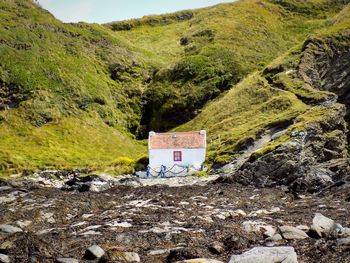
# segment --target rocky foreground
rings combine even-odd
[[[284,187],[274,188],[257,188],[235,184],[207,182],[195,177],[184,179],[151,179],[137,180],[125,178],[118,181],[108,182],[98,179],[73,177],[63,180],[59,178],[51,179],[34,178],[25,180],[0,181],[0,262],[183,262],[226,262],[235,263],[259,262],[263,263],[326,262],[350,262],[350,189],[347,184],[314,194],[299,195],[290,193]]]

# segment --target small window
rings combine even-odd
[[[180,151],[174,151],[173,153],[174,161],[182,161],[182,152]]]

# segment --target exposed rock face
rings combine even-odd
[[[345,107],[340,104],[335,104],[329,107],[330,115],[317,123],[312,123],[303,131],[290,134],[292,140],[285,143],[271,152],[255,160],[250,160],[243,165],[238,173],[240,175],[240,181],[244,183],[253,183],[257,186],[272,186],[277,184],[290,185],[296,190],[302,190],[317,191],[318,189],[332,184],[335,178],[342,178],[346,173],[340,169],[331,169],[337,159],[337,165],[343,162],[348,162],[343,158],[346,158],[346,126],[344,118],[345,114]],[[343,168],[347,169],[347,163]],[[318,106],[322,108],[327,106]]]
[[[339,102],[346,104],[348,108],[350,105],[350,48],[349,50],[350,42],[350,33],[348,32],[330,38],[320,39],[312,38],[305,42],[303,49],[303,56],[300,63],[298,72],[300,77],[306,82],[316,88],[333,92],[339,96]]]
[[[310,38],[303,45],[302,56],[296,69],[296,76],[307,85],[320,90],[334,92],[334,96],[329,96],[327,100],[311,103],[310,116],[318,112],[324,112],[322,118],[304,123],[301,131],[293,131],[290,135],[290,140],[280,145],[274,150],[267,153],[258,158],[250,158],[235,174],[238,181],[247,184],[253,184],[257,186],[272,186],[277,184],[288,185],[292,191],[303,191],[316,192],[323,188],[332,186],[333,184],[349,180],[349,162],[347,154],[347,133],[346,122],[350,106],[350,33],[346,31],[340,34],[329,37]],[[271,76],[268,80],[272,86],[274,81]],[[279,72],[285,70],[276,67],[275,71]],[[274,69],[270,69],[273,75]],[[275,86],[282,89],[283,87]]]

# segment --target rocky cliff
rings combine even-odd
[[[348,96],[350,85],[349,57],[350,43],[348,21],[343,17],[342,21],[335,20],[331,27],[309,38],[303,43],[299,52],[289,54],[283,62],[278,61],[267,67],[262,73],[272,87],[295,93],[299,100],[308,105],[308,109],[293,120],[269,142],[265,148],[252,154],[247,161],[233,172],[237,176],[237,180],[248,184],[252,183],[258,186],[270,186],[278,184],[290,185],[291,190],[302,191],[307,190],[311,192],[317,191],[323,187],[347,183],[349,178],[348,139],[348,115],[349,101]],[[285,136],[284,141],[279,142],[279,138]],[[316,95],[320,91],[330,92]],[[350,11],[348,6],[343,12]]]

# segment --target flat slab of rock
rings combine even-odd
[[[57,260],[56,258],[56,263],[79,263],[79,260],[72,258],[58,258]]]
[[[102,257],[105,253],[103,249],[97,245],[92,245],[94,246],[91,246],[86,250],[84,258],[90,260],[94,259],[98,259]]]
[[[192,259],[181,261],[175,262],[178,263],[224,263],[221,261],[216,260],[212,259],[198,258],[196,259]]]
[[[229,263],[298,263],[297,259],[297,255],[293,247],[256,247],[240,255],[235,255],[231,256]]]
[[[308,235],[303,231],[295,227],[291,226],[281,226],[283,227],[279,227],[280,232],[283,238],[289,240],[300,239],[304,239],[308,238]]]
[[[127,252],[115,251],[117,252],[109,253],[110,259],[113,262],[118,262],[133,263],[137,263],[141,262],[140,258],[138,254],[134,252]]]
[[[0,255],[0,263],[10,263],[10,259],[7,255],[1,254]]]
[[[5,225],[1,224],[0,227],[0,232],[2,232],[10,234],[21,232],[22,232],[24,231],[20,228],[10,225]]]

